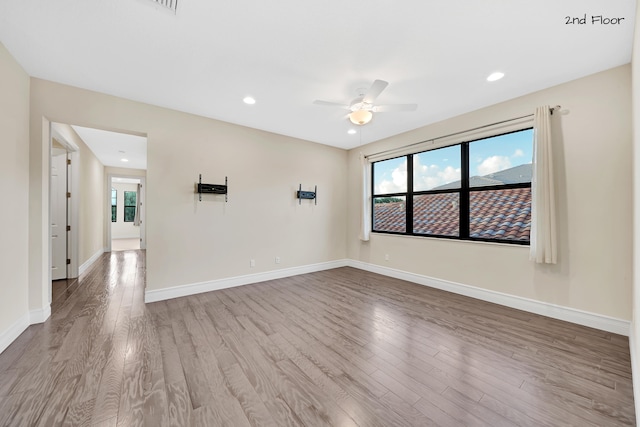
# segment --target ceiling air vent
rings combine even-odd
[[[175,13],[177,10],[177,6],[178,0],[152,0],[154,1],[158,4],[163,6],[171,10]]]

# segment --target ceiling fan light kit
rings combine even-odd
[[[358,125],[364,125],[370,122],[373,116],[372,112],[367,110],[361,109],[362,110],[357,110],[349,114],[349,118],[352,123]]]

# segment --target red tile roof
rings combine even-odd
[[[479,238],[529,241],[531,218],[531,188],[517,188],[513,189],[482,191],[471,191],[470,196],[470,236]],[[459,206],[458,193],[442,193],[414,196],[414,233],[450,236],[458,236]],[[405,206],[404,202],[378,203],[374,204],[374,220],[373,229],[379,231],[405,232]]]
[[[459,193],[442,193],[438,194],[421,195],[414,197],[414,232],[418,233],[451,236],[458,236],[459,222]]]
[[[373,214],[373,230],[377,231],[406,232],[405,201],[400,202],[380,203],[374,203]]]

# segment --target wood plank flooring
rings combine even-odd
[[[139,251],[105,253],[64,297],[47,323],[31,326],[0,355],[0,426],[493,426],[618,426],[635,424],[628,338],[507,308],[349,268],[342,268],[144,305],[145,252]]]
[[[77,290],[78,284],[78,279],[66,279],[56,280],[52,282],[52,301],[51,306],[52,312],[54,312],[65,303],[68,298]]]

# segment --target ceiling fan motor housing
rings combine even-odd
[[[354,112],[360,110],[365,110],[369,111],[373,109],[373,105],[370,103],[364,102],[363,98],[365,98],[363,96],[359,96],[351,101],[349,108],[352,112]]]

